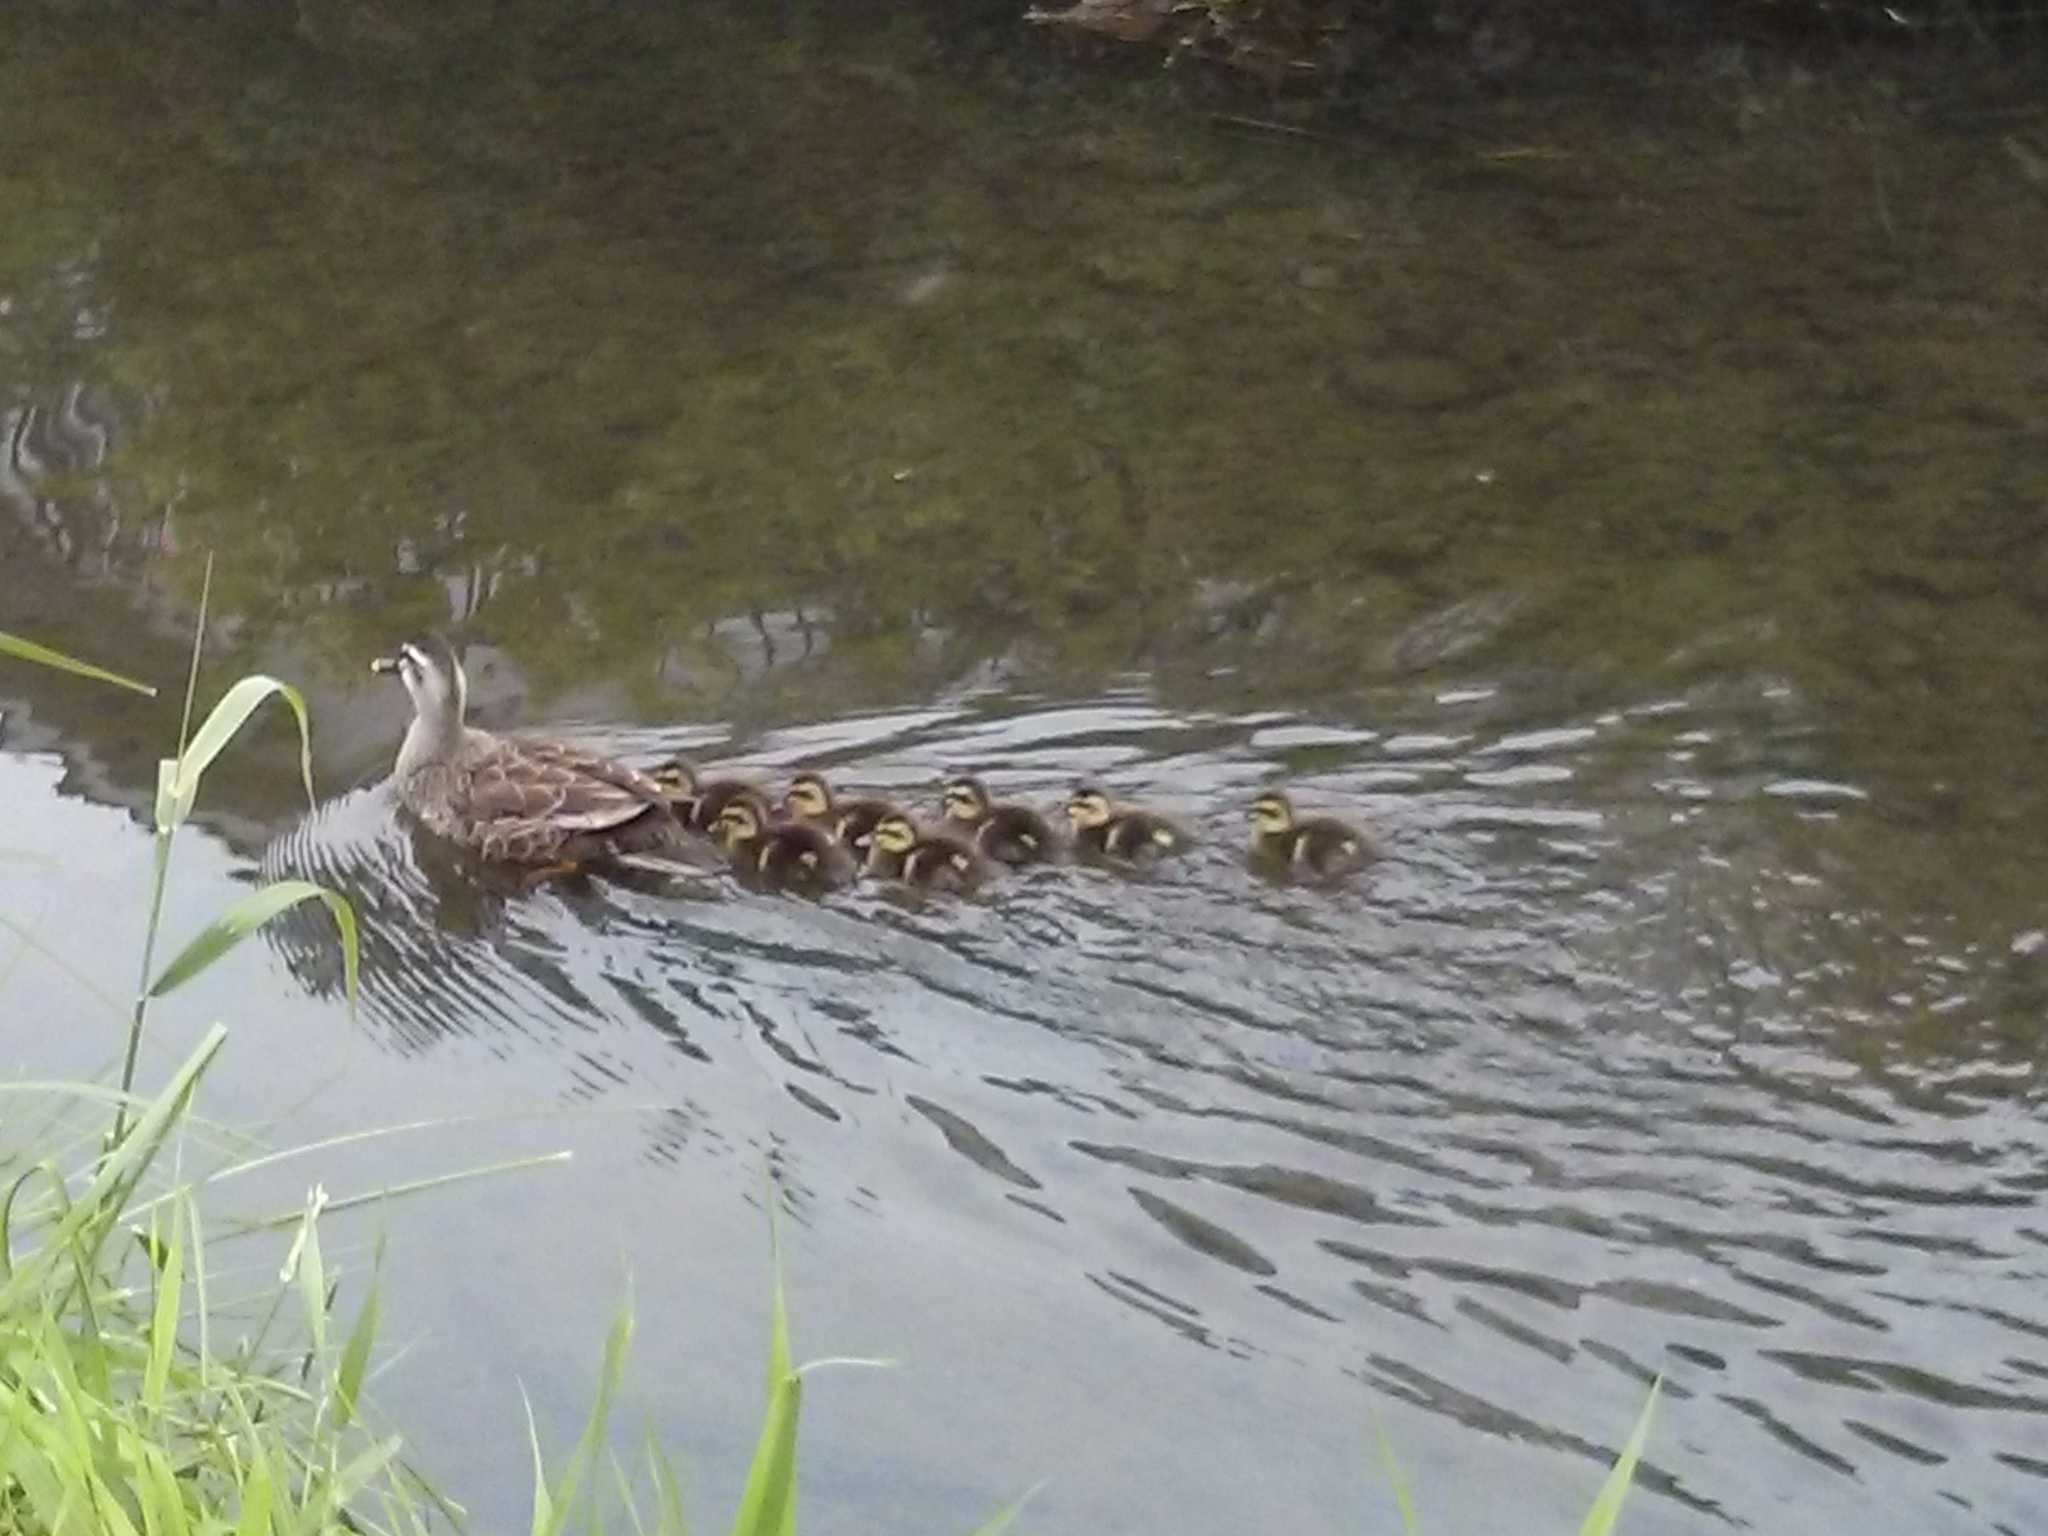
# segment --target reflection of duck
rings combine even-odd
[[[1021,804],[993,802],[983,782],[971,775],[947,782],[941,796],[946,818],[957,825],[984,855],[1004,864],[1021,865],[1058,859],[1062,840],[1049,821],[1037,811]]]
[[[1163,815],[1138,807],[1116,805],[1101,788],[1085,783],[1075,789],[1067,801],[1066,812],[1074,828],[1076,844],[1086,851],[1125,863],[1144,864],[1185,849],[1189,837],[1176,823]]]
[[[766,797],[751,791],[735,795],[725,805],[713,828],[738,873],[773,887],[822,891],[848,884],[855,874],[855,860],[843,845],[824,829],[803,821],[774,821]]]
[[[866,869],[872,873],[926,889],[970,891],[988,877],[993,867],[972,844],[947,832],[919,829],[909,816],[899,811],[883,816],[873,830]]]
[[[465,725],[466,681],[460,660],[446,638],[434,635],[403,644],[394,655],[373,661],[373,671],[397,674],[414,702],[415,715],[397,755],[393,779],[400,800],[432,831],[491,859],[543,867],[548,872],[565,872],[628,854],[678,847],[682,826],[658,782],[635,769],[564,743],[503,737]]]
[[[657,784],[683,824],[696,831],[711,832],[725,808],[738,795],[759,793],[758,785],[746,780],[726,778],[703,779],[688,758],[676,756],[650,770],[649,777]]]
[[[1266,790],[1253,801],[1248,814],[1253,827],[1249,852],[1253,863],[1275,872],[1333,880],[1358,869],[1371,856],[1371,841],[1361,829],[1332,815],[1298,819],[1289,796],[1281,790]]]
[[[848,848],[865,850],[876,824],[887,815],[902,814],[899,807],[887,799],[876,797],[837,798],[823,773],[803,770],[794,776],[782,803],[791,816],[827,831]]]

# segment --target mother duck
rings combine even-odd
[[[495,860],[534,866],[538,874],[566,873],[631,854],[674,849],[683,843],[683,827],[658,782],[634,768],[561,742],[500,736],[466,725],[466,680],[460,659],[446,637],[432,634],[402,644],[393,655],[373,660],[372,672],[397,675],[413,701],[415,716],[399,749],[392,779],[399,800],[433,832]]]

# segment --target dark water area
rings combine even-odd
[[[216,1016],[235,1029],[206,1111],[287,1144],[415,1119],[457,1123],[317,1154],[281,1171],[272,1204],[566,1147],[574,1161],[347,1218],[332,1262],[361,1266],[389,1230],[393,1351],[377,1405],[490,1530],[525,1520],[524,1385],[563,1444],[630,1274],[640,1343],[624,1411],[692,1461],[701,1520],[728,1508],[751,1437],[765,1324],[764,1169],[780,1175],[798,1353],[890,1355],[901,1370],[819,1374],[806,1400],[805,1522],[820,1532],[964,1528],[1041,1478],[1029,1530],[1391,1529],[1372,1425],[1400,1447],[1430,1529],[1571,1530],[1657,1372],[1669,1388],[1625,1530],[2030,1532],[2048,1527],[2048,1046],[2048,203],[2043,119],[1930,125],[1869,82],[1706,80],[1684,93],[1467,102],[1460,132],[1428,146],[1245,134],[1142,82],[948,53],[914,19],[829,23],[801,9],[328,5],[206,15],[19,9],[0,79],[0,625],[156,680],[156,702],[0,669],[0,912],[7,1062],[21,1076],[100,1068],[120,1026],[65,967],[118,994],[145,914],[145,811],[175,714],[206,553],[215,557],[204,698],[250,668],[306,685],[323,801],[308,815],[281,721],[221,760],[173,879],[171,932],[189,929],[260,875],[305,874],[345,889],[365,920],[364,998],[351,1018],[320,926],[283,924],[166,1007],[148,1061],[159,1071]],[[1196,851],[1144,880],[1062,868],[1004,880],[980,900],[909,903],[869,887],[813,904],[704,879],[497,889],[397,823],[382,787],[405,705],[364,663],[430,622],[468,643],[477,718],[652,760],[680,749],[773,778],[803,764],[930,804],[951,771],[1050,806],[1083,774],[1185,819]],[[1271,781],[1370,821],[1386,855],[1336,892],[1261,885],[1242,868],[1243,806]]]

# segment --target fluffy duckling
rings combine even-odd
[[[1333,816],[1298,818],[1288,794],[1278,789],[1261,792],[1251,804],[1248,815],[1251,823],[1250,856],[1254,864],[1285,874],[1332,881],[1356,870],[1372,856],[1372,844],[1364,830]]]
[[[806,770],[795,775],[783,799],[783,807],[792,817],[826,831],[848,848],[866,851],[876,824],[887,815],[903,813],[892,801],[878,797],[837,798],[824,774]]]
[[[773,820],[768,800],[756,791],[743,791],[727,799],[712,828],[736,871],[746,877],[774,887],[821,891],[849,884],[856,872],[855,860],[843,845],[821,828],[802,822]]]
[[[865,868],[870,873],[926,889],[965,891],[975,889],[993,870],[989,862],[970,842],[943,831],[920,830],[908,815],[896,810],[880,818],[873,830]]]
[[[941,794],[945,817],[961,835],[969,837],[983,854],[1000,863],[1015,866],[1058,860],[1063,840],[1046,817],[1026,805],[994,802],[980,779],[969,776],[948,781]]]
[[[650,777],[659,785],[679,819],[687,826],[699,832],[713,832],[725,807],[741,794],[759,794],[759,786],[747,780],[728,778],[702,779],[694,765],[685,757],[677,756],[650,770]]]
[[[1085,783],[1075,789],[1064,806],[1078,847],[1092,854],[1127,863],[1142,864],[1185,850],[1190,839],[1180,826],[1165,816],[1142,808],[1118,805],[1099,787]]]

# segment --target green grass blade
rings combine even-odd
[[[660,1536],[687,1536],[687,1525],[680,1486],[673,1464],[650,1435],[647,1444],[647,1454],[656,1495],[658,1514],[656,1529]]]
[[[240,1518],[235,1528],[235,1536],[270,1536],[272,1489],[267,1460],[259,1456],[254,1461],[242,1489]]]
[[[0,653],[116,686],[150,697],[156,696],[157,688],[0,630]]]
[[[1414,1509],[1406,1476],[1397,1459],[1391,1441],[1382,1425],[1375,1420],[1375,1426],[1380,1457],[1396,1502],[1405,1536],[1419,1536],[1420,1528]]]
[[[785,1301],[778,1255],[772,1292],[767,1401],[757,1442],[732,1528],[732,1536],[792,1536],[794,1525],[794,1484],[796,1445],[802,1383],[800,1375],[791,1367]]]
[[[608,1333],[596,1396],[587,1422],[560,1475],[553,1523],[547,1528],[547,1536],[554,1536],[573,1512],[579,1491],[587,1480],[593,1481],[604,1454],[609,1416],[623,1374],[633,1327],[632,1305],[630,1295],[619,1310]]]
[[[250,933],[281,912],[306,900],[320,900],[333,916],[343,945],[346,993],[352,1008],[356,998],[359,960],[356,923],[353,911],[346,899],[318,885],[302,880],[279,880],[239,899],[190,941],[163,969],[148,989],[149,998],[161,997],[206,969]]]
[[[283,698],[295,715],[300,733],[302,777],[310,805],[314,800],[310,748],[310,721],[303,698],[295,688],[277,679],[259,674],[241,678],[224,694],[177,759],[175,800],[181,808],[189,808],[205,771],[256,709],[273,695]]]
[[[89,1224],[104,1221],[111,1210],[118,1209],[115,1196],[140,1176],[187,1105],[190,1094],[226,1038],[226,1030],[216,1023],[136,1122],[132,1131],[101,1163],[92,1183],[67,1211],[42,1246],[16,1263],[10,1276],[0,1286],[0,1317],[20,1305],[25,1294]]]
[[[300,1228],[287,1258],[283,1279],[297,1281],[312,1357],[324,1378],[327,1350],[327,1317],[328,1307],[323,1257],[319,1240],[318,1221],[327,1201],[324,1189],[316,1185],[308,1196]]]
[[[534,1477],[532,1504],[531,1536],[549,1536],[557,1527],[553,1498],[547,1482],[544,1459],[539,1443],[531,1403],[522,1386],[521,1393],[526,1419]]]
[[[1604,1482],[1580,1528],[1579,1536],[1609,1536],[1615,1525],[1649,1431],[1661,1388],[1661,1374],[1652,1383],[1650,1392],[1627,1443]]]
[[[377,1258],[373,1267],[371,1284],[343,1348],[336,1383],[338,1405],[336,1427],[345,1427],[356,1414],[360,1392],[378,1325],[383,1248],[380,1238]]]
[[[196,1202],[188,1190],[182,1201],[185,1217],[185,1230],[191,1244],[191,1272],[194,1284],[197,1331],[197,1360],[198,1386],[202,1392],[210,1390],[213,1367],[210,1328],[210,1317],[203,1229]]]
[[[969,1536],[1001,1536],[1009,1530],[1024,1508],[1038,1490],[1038,1484],[1013,1501],[1000,1509],[986,1521],[974,1529]]]
[[[343,1509],[380,1473],[395,1460],[402,1446],[402,1437],[391,1436],[376,1441],[342,1467],[336,1475],[330,1492],[333,1505]]]
[[[170,1208],[170,1234],[157,1267],[143,1387],[143,1402],[152,1415],[161,1413],[165,1386],[177,1335],[181,1304],[183,1264],[182,1212],[175,1203]]]

